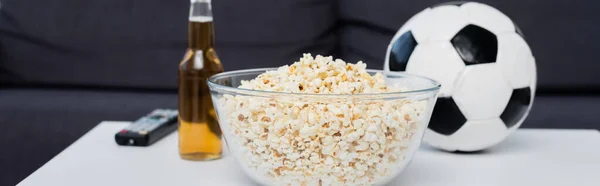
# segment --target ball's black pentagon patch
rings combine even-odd
[[[492,63],[496,61],[497,54],[498,50],[498,43],[496,35],[491,32],[490,31],[478,26],[470,24],[465,27],[456,34],[451,40],[452,44],[466,65],[470,65],[486,63]]]
[[[501,120],[503,121],[507,128],[509,128],[517,124],[519,121],[525,114],[531,102],[531,90],[529,86],[524,88],[514,89],[508,103],[503,112],[500,116]]]
[[[513,22],[513,24],[515,28],[515,32],[524,39],[525,39],[525,37],[523,33],[519,27],[515,24]]]
[[[460,6],[464,4],[470,2],[468,1],[450,1],[452,2],[448,2],[437,4],[430,7],[433,8],[441,6],[451,5]]]
[[[388,61],[389,61],[389,67],[390,71],[405,71],[409,59],[414,49],[418,44],[413,35],[411,31],[407,31],[409,32],[404,33],[393,42]]]
[[[445,135],[451,135],[457,131],[465,124],[467,120],[460,110],[458,106],[451,97],[446,98],[438,98],[435,106],[429,123],[428,128],[440,134]]]

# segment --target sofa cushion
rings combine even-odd
[[[14,185],[53,157],[100,122],[105,120],[132,121],[151,111],[156,108],[176,108],[177,100],[175,93],[122,92],[114,91],[55,90],[32,89],[0,89],[0,140],[0,166],[0,170],[3,174],[0,178],[0,185]],[[111,140],[112,136],[106,136],[107,140]]]
[[[600,130],[600,123],[597,118],[600,116],[600,95],[564,96],[554,95],[552,96],[541,96],[535,97],[533,106],[528,117],[522,126],[528,128],[563,128],[567,129],[571,128],[580,129],[595,129]]]
[[[593,17],[600,17],[596,7],[600,6],[600,1],[578,1],[574,3],[569,1],[553,0],[542,1],[498,0],[482,0],[481,2],[495,7],[509,16],[520,27],[532,49],[537,61],[539,85],[542,91],[550,89],[585,89],[597,91],[600,87],[600,74],[596,71],[600,68],[595,51],[600,50],[600,39],[597,35],[600,31],[600,26]],[[340,43],[341,57],[356,60],[366,60],[372,68],[382,68],[387,46],[395,33],[410,17],[428,7],[440,3],[436,0],[402,1],[389,0],[376,3],[362,0],[345,0],[339,2],[340,22],[342,23],[340,31]]]

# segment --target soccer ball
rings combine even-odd
[[[478,151],[499,143],[522,124],[532,106],[536,85],[536,64],[530,49],[518,27],[505,15],[491,6],[474,2],[451,2],[429,7],[412,17],[396,33],[387,49],[384,71],[402,71],[431,78],[441,83],[440,93],[430,120],[428,129],[423,140],[432,146],[449,151]]]

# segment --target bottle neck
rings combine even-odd
[[[214,48],[214,30],[212,13],[212,9],[210,0],[191,0],[188,37],[189,41],[188,47],[192,49],[200,50],[205,49]]]
[[[214,48],[214,33],[213,22],[195,22],[191,21],[189,22],[189,26],[188,41],[189,39],[188,47],[191,49],[201,50],[205,49]]]

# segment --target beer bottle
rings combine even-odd
[[[179,108],[179,126],[178,130],[179,134],[179,151],[181,159],[192,160],[208,160],[217,159],[222,156],[221,130],[220,130],[206,81],[208,77],[217,73],[223,72],[223,68],[219,59],[216,54],[214,46],[214,34],[211,0],[191,0],[190,9],[188,38],[189,42],[188,48],[183,60],[180,64],[178,72],[179,100],[178,104]]]

